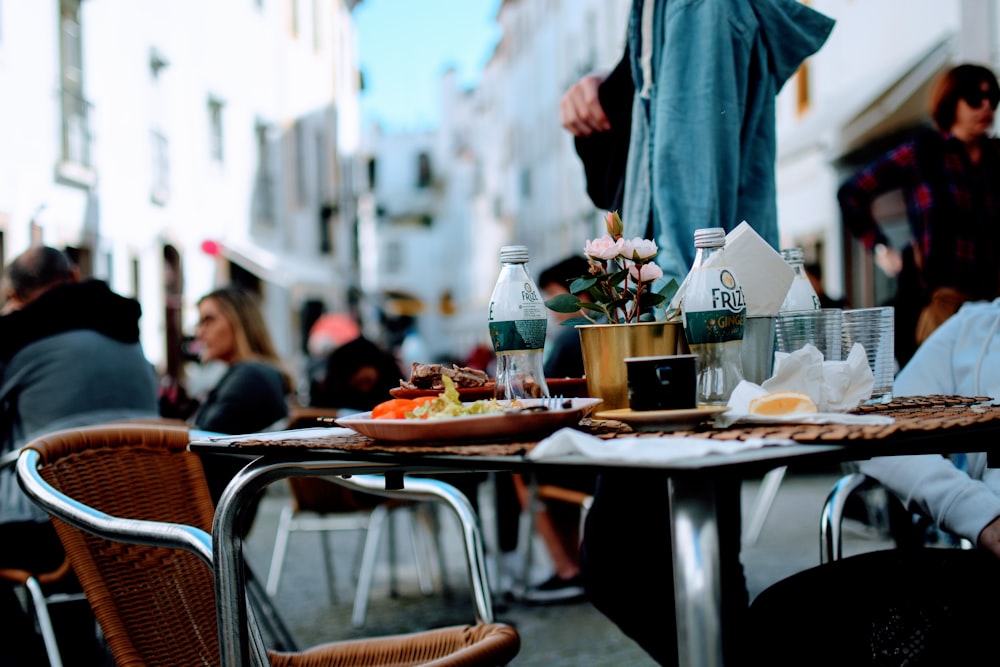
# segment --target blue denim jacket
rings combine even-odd
[[[657,259],[666,279],[683,280],[694,261],[693,233],[696,229],[720,226],[730,231],[744,219],[777,250],[779,242],[774,169],[776,149],[775,98],[782,85],[808,56],[820,49],[832,29],[834,21],[794,0],[645,0],[656,3],[653,16],[652,87],[649,100],[634,96],[623,218],[625,238],[653,238],[661,250]],[[641,51],[641,20],[643,0],[634,0],[629,27],[629,45],[636,90],[642,90]]]

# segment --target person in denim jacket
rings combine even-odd
[[[826,41],[834,21],[794,0],[634,0],[629,27],[629,50],[636,93],[632,105],[631,137],[626,174],[623,220],[625,237],[652,238],[661,250],[657,258],[665,279],[681,282],[694,262],[693,234],[696,229],[721,226],[729,232],[744,219],[777,250],[779,244],[774,166],[776,153],[775,98],[785,81]]]

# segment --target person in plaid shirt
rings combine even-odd
[[[844,224],[867,248],[876,252],[876,263],[891,276],[902,269],[902,256],[891,245],[872,214],[873,199],[888,191],[901,189],[905,199],[911,234],[912,251],[925,298],[913,336],[917,346],[966,300],[988,300],[1000,295],[1000,140],[989,135],[1000,94],[997,78],[989,68],[973,64],[961,64],[946,72],[936,83],[930,97],[930,110],[936,128],[919,132],[845,181],[837,192]]]

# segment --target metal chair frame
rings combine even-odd
[[[442,586],[445,591],[449,591],[443,554],[436,525],[437,519],[424,502],[393,502],[387,499],[373,507],[347,511],[332,509],[328,512],[311,509],[299,510],[293,497],[292,503],[282,509],[279,519],[266,586],[267,593],[272,596],[277,594],[292,533],[316,533],[320,534],[329,599],[334,604],[337,600],[332,550],[328,538],[330,532],[360,531],[365,534],[355,558],[356,585],[352,614],[352,625],[358,629],[364,626],[372,589],[379,550],[385,536],[388,540],[391,596],[398,596],[397,547],[393,520],[398,512],[409,513],[409,534],[420,593],[430,595],[433,591],[433,581],[423,553],[431,548],[437,556]],[[333,484],[363,493],[377,495],[385,487],[354,481],[333,477],[321,477],[311,481]],[[428,492],[428,485],[423,485],[421,478],[407,478],[406,490]]]

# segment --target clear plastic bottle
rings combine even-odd
[[[696,257],[688,278],[681,306],[686,340],[691,350],[698,358],[697,392],[699,404],[726,405],[734,388],[743,380],[741,355],[746,313],[745,297],[741,285],[724,258],[725,232],[723,228],[697,229],[694,234]]]
[[[530,398],[549,396],[543,369],[543,358],[547,319],[547,314],[543,299],[537,287],[527,271],[528,251],[524,245],[502,246],[500,252],[501,270],[491,297],[488,318],[490,335],[496,354],[496,375],[494,396],[498,399]]]
[[[782,257],[794,271],[794,277],[779,312],[785,312],[820,309],[820,301],[805,270],[804,263],[804,254],[802,248],[789,248],[780,250]]]

